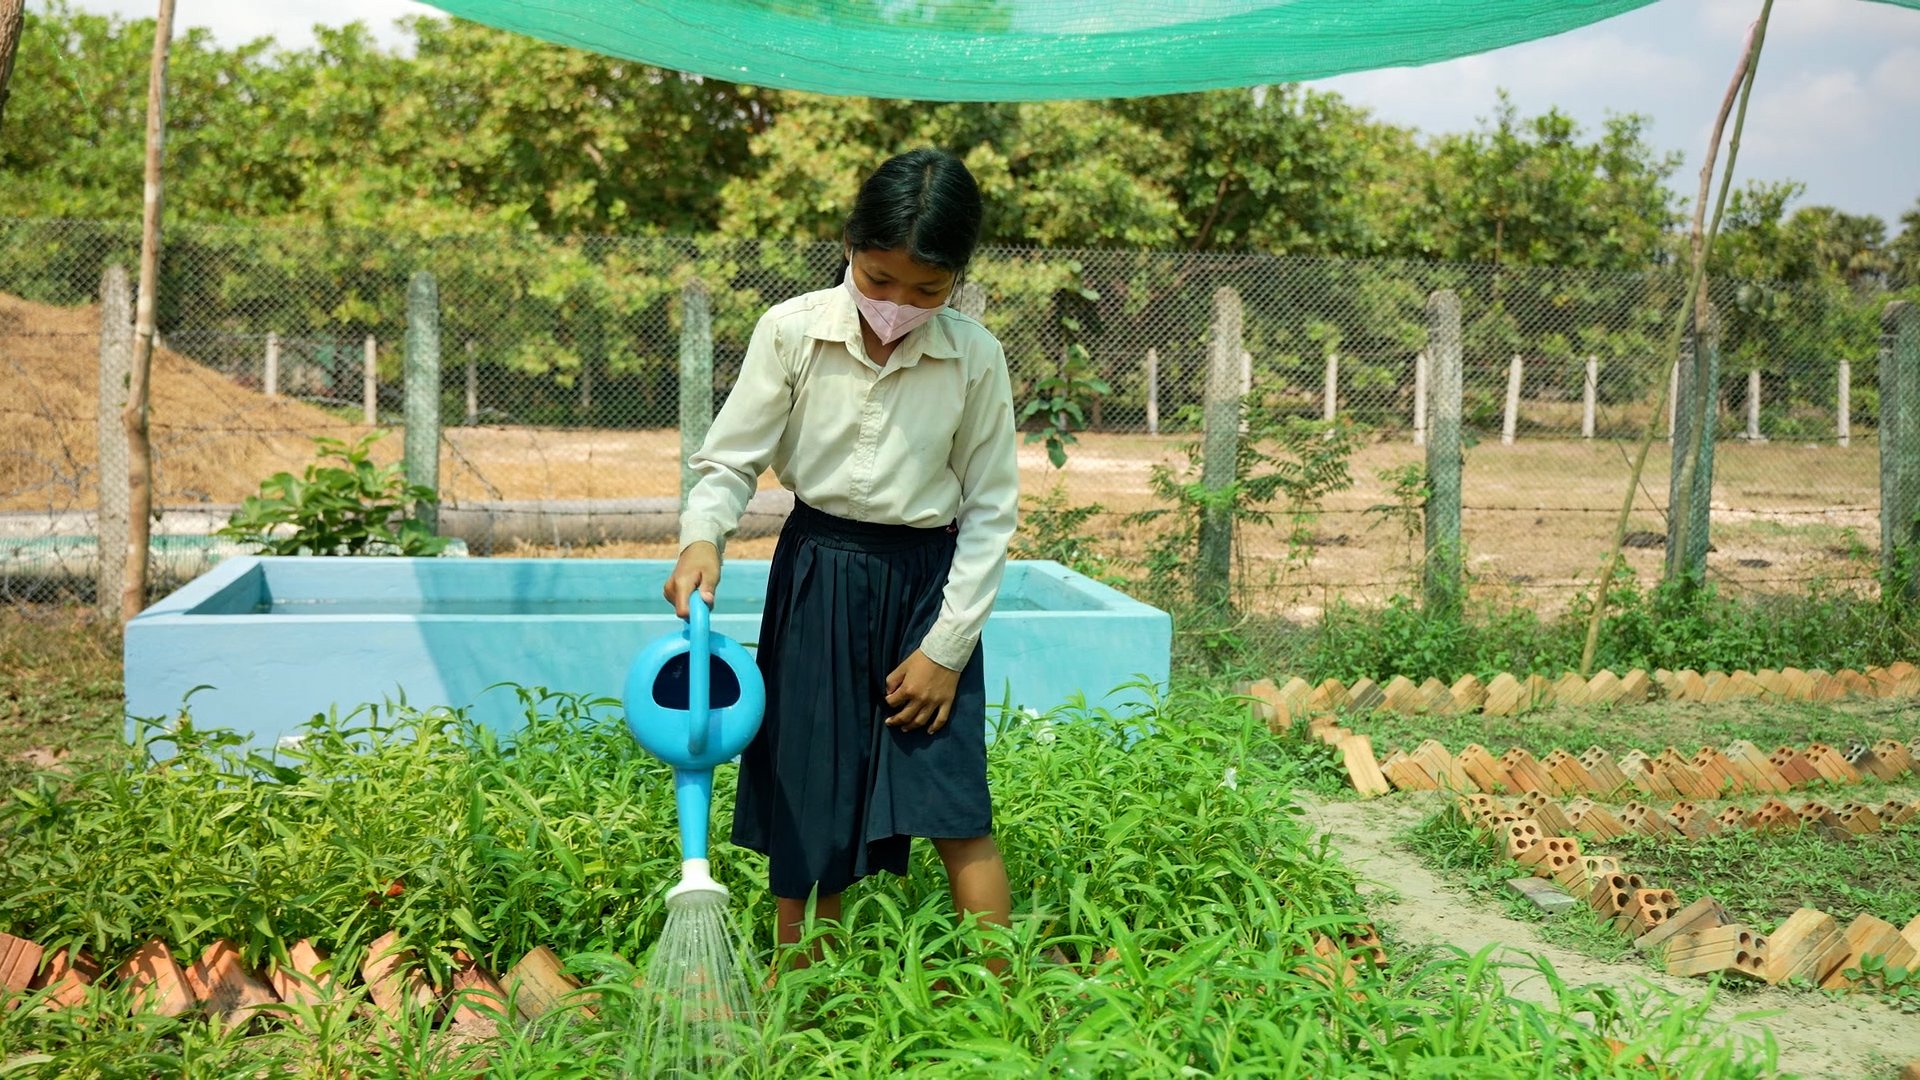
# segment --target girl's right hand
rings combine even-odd
[[[692,544],[682,551],[663,590],[664,596],[679,617],[687,618],[689,614],[689,597],[698,588],[707,606],[711,610],[721,570],[721,556],[711,542],[700,541]]]

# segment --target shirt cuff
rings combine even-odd
[[[923,640],[919,650],[937,664],[954,671],[962,671],[971,659],[978,643],[978,637],[948,628],[936,624]]]
[[[680,528],[680,551],[684,551],[693,544],[704,541],[712,544],[723,553],[727,530],[721,522],[711,518],[692,516],[683,516]]]

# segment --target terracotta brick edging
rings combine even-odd
[[[1552,704],[1607,707],[1651,701],[1718,701],[1758,698],[1825,702],[1846,697],[1920,697],[1920,667],[1903,661],[1864,673],[1787,670],[1757,672],[1630,671],[1622,677],[1604,670],[1585,681],[1571,672],[1554,681],[1536,674],[1523,679],[1502,672],[1484,685],[1475,675],[1464,676],[1450,686],[1432,678],[1421,684],[1397,675],[1383,687],[1364,677],[1349,685],[1330,678],[1315,686],[1296,676],[1282,683],[1266,679],[1239,684],[1234,692],[1247,698],[1254,715],[1278,735],[1303,722],[1313,736],[1337,749],[1355,790],[1368,796],[1396,790],[1515,791],[1537,789],[1552,794],[1612,795],[1632,786],[1645,795],[1708,798],[1722,791],[1784,791],[1821,781],[1850,785],[1868,774],[1886,783],[1920,773],[1920,737],[1905,745],[1891,739],[1841,750],[1817,742],[1804,748],[1780,747],[1769,756],[1747,741],[1736,742],[1723,751],[1705,747],[1688,760],[1670,747],[1655,758],[1636,750],[1617,762],[1596,746],[1577,756],[1561,749],[1538,761],[1524,750],[1511,750],[1496,763],[1480,746],[1468,746],[1457,759],[1431,740],[1411,755],[1395,747],[1381,760],[1365,737],[1342,726],[1341,718],[1386,710],[1406,715],[1511,714]]]
[[[429,984],[412,951],[393,932],[369,944],[359,973],[371,1013],[396,1021],[408,1009],[431,1009],[442,1026],[464,1031],[471,1038],[488,1036],[507,1015],[510,1000],[516,1016],[533,1021],[557,1010],[577,1007],[592,1015],[600,1002],[566,971],[559,955],[545,945],[533,948],[501,978],[463,952],[454,954],[456,971],[445,989]],[[223,1023],[246,1023],[262,1013],[293,1021],[288,1005],[312,1007],[327,1002],[354,974],[321,970],[327,955],[310,940],[301,940],[288,949],[288,964],[270,963],[264,973],[249,969],[232,943],[216,940],[193,963],[183,966],[167,942],[154,938],[132,951],[110,976],[134,991],[135,1011],[177,1017],[199,1009]],[[103,965],[83,951],[70,958],[67,948],[48,951],[28,937],[0,933],[0,998],[48,990],[45,1006],[67,1008],[83,1000],[87,986],[103,976]]]
[[[1889,966],[1920,966],[1920,916],[1900,929],[1871,915],[1861,915],[1842,931],[1835,917],[1811,908],[1799,909],[1769,935],[1733,921],[1717,900],[1705,895],[1682,907],[1676,895],[1624,870],[1614,857],[1582,854],[1578,837],[1551,835],[1539,818],[1529,814],[1525,800],[1516,811],[1504,809],[1496,798],[1482,793],[1461,796],[1454,805],[1496,851],[1576,899],[1586,902],[1616,933],[1633,940],[1637,951],[1656,954],[1667,973],[1682,976],[1725,975],[1776,984],[1793,980],[1831,990],[1857,990],[1859,983],[1847,972],[1860,970],[1863,960],[1877,956]],[[1551,889],[1541,884],[1526,889],[1544,909],[1551,903]],[[1542,799],[1536,807],[1553,806]]]
[[[1314,685],[1301,678],[1254,680],[1235,689],[1251,699],[1255,715],[1278,732],[1315,716],[1336,713],[1361,714],[1384,710],[1408,715],[1476,713],[1502,717],[1555,704],[1572,707],[1631,705],[1655,700],[1716,702],[1748,699],[1825,702],[1851,698],[1920,698],[1920,667],[1903,661],[1862,673],[1848,668],[1832,674],[1819,670],[1707,672],[1634,669],[1621,676],[1605,669],[1586,679],[1571,671],[1556,678],[1501,673],[1484,683],[1474,675],[1463,676],[1450,686],[1433,677],[1418,685],[1405,676],[1394,676],[1383,685],[1363,677],[1349,686],[1331,678]]]

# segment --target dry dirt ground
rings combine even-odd
[[[1463,527],[1468,566],[1477,590],[1556,607],[1596,574],[1627,487],[1631,447],[1617,441],[1523,438],[1513,447],[1488,439],[1466,450]],[[1877,448],[1866,438],[1852,445],[1729,442],[1719,447],[1711,573],[1725,584],[1764,589],[1803,588],[1814,579],[1851,580],[1869,572],[1877,543]],[[87,510],[96,498],[97,310],[54,308],[0,295],[0,511]],[[157,501],[162,505],[235,504],[275,470],[299,470],[312,456],[311,434],[350,439],[367,431],[354,410],[333,412],[283,397],[268,398],[170,350],[156,355],[153,414]],[[673,496],[678,490],[679,438],[672,430],[590,430],[452,426],[444,432],[440,484],[448,501]],[[1305,565],[1286,560],[1288,526],[1245,526],[1240,546],[1245,572],[1264,608],[1310,618],[1334,595],[1378,599],[1409,588],[1417,554],[1398,523],[1368,509],[1393,505],[1383,470],[1424,460],[1424,450],[1398,439],[1366,446],[1352,459],[1353,488],[1330,498],[1310,523]],[[1069,501],[1106,507],[1090,526],[1091,538],[1111,557],[1138,559],[1159,527],[1126,524],[1125,514],[1157,505],[1148,480],[1154,465],[1185,466],[1188,436],[1084,435],[1063,470],[1052,470],[1038,445],[1021,449],[1023,488],[1031,496],[1060,485]],[[1668,446],[1656,445],[1636,500],[1632,530],[1663,533]],[[668,545],[623,545],[569,554],[639,557],[671,555]],[[1657,546],[1629,550],[1629,562],[1646,578],[1663,557]],[[402,442],[396,433],[380,441],[375,456],[392,461]],[[758,558],[769,543],[744,544],[734,553]]]
[[[1536,925],[1507,917],[1496,905],[1465,893],[1422,865],[1397,839],[1433,809],[1423,801],[1405,797],[1365,802],[1317,800],[1301,793],[1311,823],[1331,839],[1342,860],[1358,874],[1379,918],[1401,940],[1412,944],[1454,946],[1471,955],[1491,946],[1515,965],[1506,972],[1511,994],[1544,1004],[1553,998],[1532,957],[1542,958],[1568,983],[1634,987],[1649,985],[1695,1001],[1708,991],[1704,981],[1666,976],[1635,955],[1610,963],[1542,941]],[[1711,1007],[1710,1018],[1725,1025],[1725,1037],[1757,1040],[1769,1032],[1777,1047],[1781,1073],[1825,1080],[1846,1080],[1893,1075],[1902,1062],[1920,1058],[1920,1018],[1863,997],[1831,1000],[1817,994],[1770,989],[1722,993]]]

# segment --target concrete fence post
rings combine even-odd
[[[1243,350],[1243,313],[1240,295],[1230,287],[1220,287],[1214,292],[1212,336],[1204,392],[1202,486],[1211,492],[1229,488],[1236,476],[1240,425],[1239,358]],[[1205,606],[1224,607],[1230,600],[1234,514],[1229,506],[1209,506],[1203,513],[1200,529],[1200,566],[1196,583],[1198,600]]]
[[[1901,587],[1909,598],[1920,598],[1920,307],[1904,300],[1889,303],[1883,313],[1879,360],[1880,416],[1879,431],[1881,497],[1882,556],[1886,587]]]
[[[407,324],[404,361],[405,413],[404,459],[408,483],[439,490],[439,465],[441,368],[438,288],[433,273],[417,270],[410,279],[407,297]],[[430,530],[438,531],[438,498],[416,506],[416,518]]]
[[[370,333],[364,338],[363,351],[363,411],[365,424],[370,427],[378,425],[378,390],[377,345],[375,336]]]
[[[1590,440],[1595,437],[1597,422],[1597,398],[1598,364],[1597,356],[1589,355],[1585,362],[1583,388],[1582,438]]]
[[[266,336],[263,381],[264,395],[268,397],[278,396],[281,352],[280,341],[277,332],[270,331]]]
[[[1412,420],[1413,446],[1426,446],[1428,430],[1429,358],[1428,350],[1423,349],[1416,353],[1414,365],[1413,412]]]
[[[477,424],[478,408],[478,381],[476,351],[477,343],[469,338],[465,344],[465,425],[470,426]]]
[[[679,361],[679,414],[681,433],[681,505],[699,478],[687,462],[704,442],[714,416],[713,393],[713,352],[710,295],[704,283],[696,278],[685,284],[681,294],[682,318]]]
[[[976,282],[969,281],[962,284],[956,292],[952,304],[956,310],[977,320],[982,319],[985,312],[987,300],[984,288]]]
[[[1762,373],[1756,368],[1748,371],[1746,401],[1746,440],[1751,443],[1766,442],[1761,431],[1762,395]]]
[[[1710,304],[1704,312],[1707,328],[1704,337],[1691,329],[1683,346],[1679,400],[1670,481],[1666,572],[1669,581],[1689,580],[1704,581],[1709,540],[1711,495],[1713,486],[1719,406],[1719,339],[1722,327],[1717,310]]]
[[[1509,368],[1502,431],[1502,445],[1513,445],[1516,439],[1519,407],[1524,374],[1523,361],[1520,355],[1515,354],[1511,359]]]
[[[1851,365],[1849,360],[1841,359],[1837,366],[1836,395],[1836,421],[1837,445],[1843,448],[1850,447],[1851,441]]]
[[[1159,432],[1159,381],[1157,349],[1150,347],[1147,351],[1145,364],[1146,420],[1148,434],[1157,436]]]
[[[129,277],[125,267],[114,263],[104,270],[102,278],[96,454],[96,536],[97,564],[96,605],[103,614],[119,612],[128,561],[118,555],[127,549],[130,493],[128,480],[129,450],[127,430],[119,419],[127,404],[133,345],[133,305]]]
[[[1328,423],[1334,422],[1337,417],[1339,392],[1339,360],[1337,354],[1329,352],[1326,357],[1323,381],[1323,420]]]
[[[1463,464],[1461,425],[1463,406],[1463,345],[1460,300],[1452,290],[1440,290],[1430,296],[1426,310],[1429,338],[1428,353],[1431,366],[1430,416],[1426,451],[1428,491],[1425,512],[1424,604],[1429,611],[1457,610],[1460,604],[1462,552],[1461,523]]]
[[[1677,431],[1678,404],[1681,391],[1681,363],[1676,361],[1670,371],[1670,383],[1667,401],[1667,438],[1670,443],[1675,442]]]

